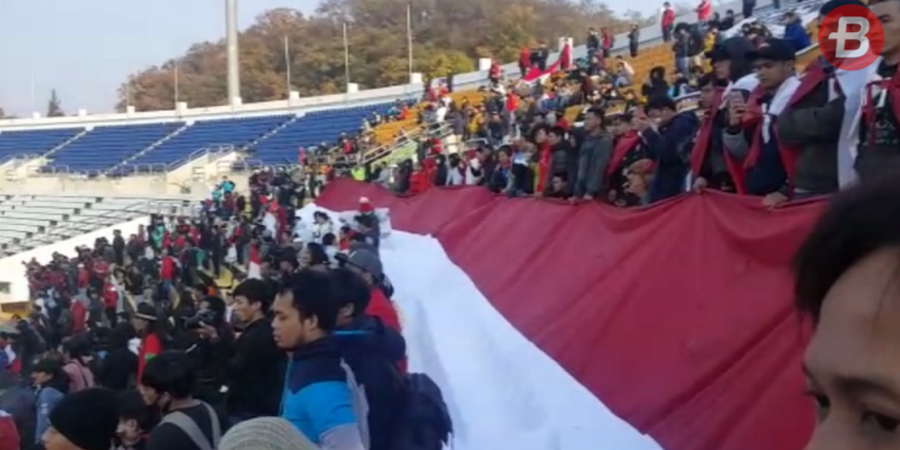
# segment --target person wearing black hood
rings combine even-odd
[[[745,55],[753,49],[751,43],[743,37],[733,37],[725,40],[715,45],[706,55],[713,67],[712,77],[704,77],[698,85],[702,92],[710,91],[705,102],[704,108],[707,112],[696,136],[691,154],[691,171],[693,178],[693,189],[698,190],[707,188],[733,193],[737,192],[735,178],[740,179],[741,175],[735,165],[730,165],[725,155],[722,139],[722,132],[728,125],[728,110],[722,97],[740,95],[745,101],[758,83],[751,66]]]
[[[138,365],[138,357],[129,347],[129,341],[137,336],[133,326],[129,323],[119,323],[110,333],[108,339],[108,352],[99,365],[95,376],[97,384],[118,391],[128,389],[131,385],[135,384]]]
[[[668,83],[666,80],[666,69],[662,66],[654,66],[649,73],[649,78],[642,87],[642,95],[646,98],[653,98],[668,95],[669,87]]]
[[[778,119],[778,135],[783,142],[794,147],[798,152],[793,194],[795,199],[830,194],[838,190],[838,142],[840,137],[845,110],[844,106],[845,100],[835,76],[835,68],[820,55],[807,66],[804,75],[800,80],[800,85],[789,103]],[[866,6],[858,0],[831,0],[821,7],[819,13],[820,23],[825,16],[840,7],[849,5]]]
[[[339,307],[336,327],[332,334],[340,349],[343,358],[354,372],[357,382],[364,390],[369,407],[367,419],[371,450],[389,450],[391,446],[392,431],[402,393],[400,388],[405,370],[406,346],[405,341],[399,333],[386,326],[376,317],[365,314],[369,301],[369,291],[366,282],[352,270],[341,268],[330,271],[329,276],[334,284],[335,294]]]
[[[637,126],[645,143],[648,155],[655,164],[655,170],[649,194],[650,203],[679,195],[684,192],[684,181],[688,173],[692,138],[698,127],[699,122],[694,111],[678,112],[674,100],[667,96],[651,98],[646,105],[647,116],[637,119]]]

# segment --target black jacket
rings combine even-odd
[[[230,414],[240,414],[266,416],[278,415],[287,358],[285,353],[276,346],[272,333],[271,322],[267,319],[261,319],[249,324],[234,344],[234,351],[226,366],[226,380],[228,388],[227,406]]]
[[[339,328],[332,334],[341,352],[342,357],[354,372],[357,383],[363,387],[369,407],[368,419],[370,450],[392,450],[391,444],[395,422],[402,398],[403,376],[398,366],[406,357],[406,346],[404,338],[398,333],[384,326],[379,319],[369,316],[362,316],[355,319],[351,326]]]
[[[117,391],[122,391],[129,388],[133,379],[137,372],[138,364],[138,356],[136,355],[127,348],[118,348],[109,352],[98,366],[95,376],[97,383],[102,386]]]

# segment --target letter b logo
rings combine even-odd
[[[868,52],[870,45],[867,35],[870,27],[869,21],[864,17],[840,17],[838,21],[838,31],[830,33],[829,38],[836,41],[836,57],[841,58],[858,58],[864,55]],[[859,48],[852,50],[847,50],[846,46],[849,41],[855,41],[859,42]],[[859,31],[855,32],[848,31],[850,25],[855,25],[860,27]]]
[[[838,68],[851,71],[860,70],[869,66],[879,57],[884,45],[884,30],[881,23],[875,15],[866,7],[857,5],[846,5],[835,9],[824,18],[819,26],[818,39],[821,52],[824,58]]]

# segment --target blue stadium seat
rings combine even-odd
[[[129,162],[129,166],[139,167],[142,165],[171,164],[183,161],[195,152],[214,145],[232,145],[236,148],[244,147],[288,121],[294,119],[294,115],[285,114],[279,115],[248,117],[198,121],[180,133],[140,156]]]
[[[5,159],[13,156],[27,154],[42,154],[60,145],[84,131],[84,128],[64,128],[62,129],[26,130],[14,131],[5,131],[0,134],[0,159]]]
[[[47,167],[51,170],[64,168],[73,171],[100,171],[108,169],[118,164],[162,139],[183,126],[184,122],[171,122],[129,125],[103,126],[95,128],[69,144],[62,147],[51,156],[52,161]]]
[[[297,163],[299,147],[309,148],[325,142],[333,145],[341,133],[355,134],[360,131],[363,119],[371,116],[374,111],[384,114],[390,109],[394,102],[310,112],[282,129],[251,147],[253,158],[267,165],[290,164]]]

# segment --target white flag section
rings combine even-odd
[[[462,270],[451,262],[436,239],[395,230],[381,247],[380,257],[395,289],[393,300],[399,312],[407,345],[410,371],[427,373],[440,385],[454,423],[455,434],[451,448],[458,450],[508,449],[527,450],[662,450],[658,443],[616,416],[588,390],[514,328],[491,304]],[[316,207],[308,204],[301,213],[304,220],[311,220]],[[341,214],[330,213],[334,221]]]

